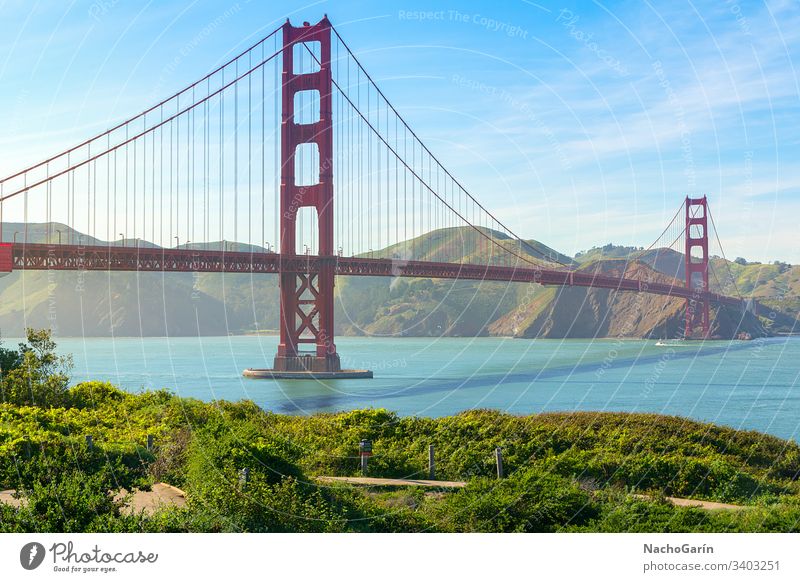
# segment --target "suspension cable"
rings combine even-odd
[[[336,80],[332,79],[333,84],[370,129],[414,177],[449,209],[482,236],[503,250],[515,256],[524,262],[539,267],[539,265],[501,245],[482,230],[471,223],[429,185],[416,170],[410,167],[407,163],[371,123],[353,102]],[[423,150],[434,160],[441,169],[457,183],[463,192],[475,202],[480,208],[519,242],[544,258],[545,262],[552,262],[567,267],[569,266],[555,259],[551,259],[545,254],[523,240],[496,218],[469,194],[444,167],[413,131],[386,98],[369,75],[364,69],[338,34],[337,36],[362,71],[388,105],[420,145]],[[307,50],[321,67],[321,63],[306,45]]]
[[[669,229],[677,219],[683,209],[683,204],[682,204],[666,227],[650,246],[636,254],[628,258],[628,262],[632,262],[638,260],[642,256],[651,250],[661,239],[665,235]],[[668,248],[672,246],[677,240],[670,244]],[[685,227],[681,234],[686,231]]]
[[[271,61],[282,53],[283,49],[280,49],[258,64],[235,78],[212,93],[163,120],[153,126],[138,133],[131,137],[127,137],[124,141],[111,147],[107,150],[76,163],[59,172],[34,183],[25,186],[3,196],[0,201],[4,201],[19,194],[33,189],[56,178],[75,170],[125,146],[142,137],[153,132],[160,127],[177,119],[188,112],[193,110],[215,96],[222,93],[229,88]]]
[[[482,230],[471,223],[452,206],[433,190],[429,184],[412,168],[400,156],[366,118],[355,106],[348,96],[343,91],[335,80],[333,83],[355,111],[362,119],[369,128],[384,144],[388,149],[415,178],[423,186],[435,196],[448,208],[472,228],[482,236],[498,247],[515,256],[524,262],[537,267],[542,266],[518,254],[505,248],[492,238],[485,234]],[[412,244],[416,239],[414,237]]]
[[[729,263],[725,255],[724,249],[720,240],[716,226],[714,222],[713,215],[710,208],[710,205],[706,204],[706,208],[708,209],[709,218],[711,219],[712,227],[716,239],[721,251],[723,260],[729,275],[730,279],[733,284],[739,299],[742,300],[743,298],[739,290],[730,268]]]
[[[475,198],[469,192],[449,171],[433,153],[422,141],[384,94],[360,62],[332,24],[331,29],[369,81],[386,103],[424,150],[436,163],[455,183],[474,203],[521,244],[534,253],[542,256],[545,261],[555,263],[565,267],[570,266],[549,256],[528,243],[498,219]],[[341,93],[341,87],[334,81]],[[378,134],[384,142],[389,147],[388,143]],[[453,208],[445,202],[448,207],[455,212]],[[431,190],[441,201],[440,196]],[[463,216],[458,215],[464,220]]]
[[[76,145],[60,153],[4,178],[0,179],[0,184],[20,176],[54,161],[91,143],[106,136],[123,127],[152,112],[189,91],[193,89],[198,85],[209,79],[243,56],[271,38],[283,28],[279,26],[268,35],[257,42],[247,49],[218,67],[196,82],[138,114],[108,129],[103,132]]]

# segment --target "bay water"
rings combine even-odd
[[[493,338],[384,338],[344,337],[336,339],[344,368],[373,369],[375,378],[325,381],[254,380],[241,377],[245,367],[270,367],[277,344],[277,336],[228,336],[224,337],[139,338],[57,338],[59,351],[74,355],[73,382],[104,379],[130,391],[167,388],[181,396],[202,399],[249,400],[277,413],[302,414],[370,407],[385,407],[402,415],[443,416],[474,408],[491,408],[518,414],[573,410],[648,412],[675,415],[796,439],[800,425],[800,338],[774,338],[745,341],[682,342],[664,346],[650,340],[556,340]],[[6,347],[15,345],[14,340],[3,340]]]

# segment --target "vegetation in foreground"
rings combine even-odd
[[[753,432],[744,432],[674,417],[644,414],[568,413],[514,416],[484,409],[437,419],[404,417],[379,409],[300,417],[272,414],[247,401],[206,403],[162,391],[128,394],[105,382],[86,382],[69,388],[69,360],[56,356],[48,333],[29,331],[28,342],[16,350],[0,349],[0,488],[24,491],[25,501],[19,508],[0,503],[0,532],[222,532],[229,531],[278,532],[551,532],[796,531],[800,529],[800,448],[796,443]],[[375,454],[370,460],[370,476],[425,478],[428,444],[436,445],[438,479],[468,481],[466,488],[452,491],[411,488],[367,489],[346,485],[320,486],[313,477],[358,475],[358,441],[364,437],[373,441]],[[186,490],[188,507],[164,509],[153,515],[129,515],[113,497],[119,489],[146,488],[161,480]],[[748,505],[740,511],[712,511],[674,506],[665,499],[667,495]],[[507,478],[496,479],[493,451],[502,446]],[[154,435],[155,449],[146,449],[147,435]]]

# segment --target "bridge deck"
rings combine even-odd
[[[308,273],[318,272],[322,264],[333,262],[337,276],[356,276],[416,277],[530,283],[546,285],[590,287],[649,293],[687,299],[704,300],[743,308],[741,299],[713,293],[697,293],[684,287],[682,282],[677,281],[673,284],[650,282],[566,269],[560,270],[541,268],[430,262],[375,258],[304,255],[286,255],[268,252],[237,252],[185,249],[170,249],[149,247],[93,246],[13,243],[0,245],[0,271],[24,270],[126,271],[159,272],[202,272],[276,274],[282,271]]]

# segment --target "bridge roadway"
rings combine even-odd
[[[566,269],[556,269],[415,261],[377,258],[304,255],[287,256],[271,252],[227,251],[121,246],[92,246],[20,243],[0,243],[0,273],[18,270],[129,271],[156,272],[208,272],[276,274],[282,271],[310,273],[318,272],[321,265],[329,261],[334,261],[336,274],[344,276],[375,276],[416,277],[530,283],[546,285],[590,287],[649,293],[685,299],[707,300],[744,309],[743,300],[710,292],[698,293],[686,288],[681,281],[676,280],[674,284],[650,282]]]

